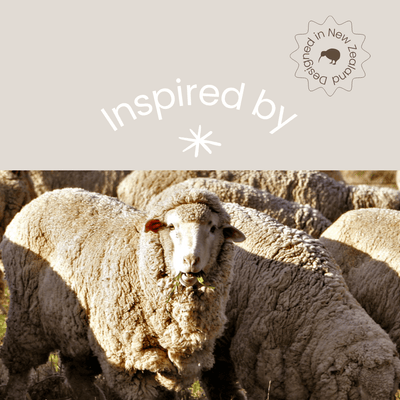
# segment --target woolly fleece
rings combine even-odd
[[[32,196],[27,185],[23,180],[19,179],[19,176],[11,171],[0,171],[0,241],[2,238],[5,230],[7,226],[24,205],[31,201]]]
[[[338,182],[320,171],[262,171],[258,170],[220,171],[213,170],[203,171],[192,171],[135,171],[124,178],[117,190],[118,198],[124,202],[140,209],[144,209],[153,196],[173,184],[179,183],[191,178],[202,177],[209,177],[252,186],[257,189],[264,190],[276,196],[302,204],[307,204],[318,210],[332,222],[345,212],[354,209],[374,207],[393,209],[400,209],[400,192],[394,189],[383,187],[376,187],[364,185],[355,186],[347,185],[342,182]]]
[[[93,171],[79,171],[71,170],[51,171],[45,170],[41,171],[37,170],[27,172],[33,184],[36,195],[39,196],[43,193],[57,189],[77,187],[75,188],[82,188],[89,191],[116,197],[117,186],[130,171],[95,170]]]
[[[31,201],[32,198],[28,188],[24,181],[20,180],[17,174],[16,174],[11,171],[0,171],[0,242],[4,234],[6,228],[13,218],[21,209],[24,205]],[[0,297],[2,298],[4,295],[5,286],[3,278],[2,264],[1,257],[1,251],[0,254]]]
[[[221,235],[214,253],[210,270],[206,275],[205,284],[216,289],[196,286],[189,290],[179,285],[167,303],[173,282],[163,256],[164,252],[158,233],[143,231],[147,215],[112,198],[78,189],[65,189],[46,193],[26,206],[9,225],[2,243],[3,259],[11,294],[11,300],[6,337],[0,354],[9,370],[19,380],[31,367],[45,362],[50,351],[60,348],[63,361],[75,360],[79,368],[96,369],[96,358],[109,385],[125,400],[157,398],[160,384],[170,390],[178,390],[191,384],[202,368],[211,368],[214,361],[212,353],[215,339],[222,334],[226,318],[224,312],[229,293],[233,245]],[[167,210],[178,205],[200,202],[219,212],[221,227],[229,221],[229,217],[214,194],[196,190],[177,193],[170,201],[156,207],[149,215],[161,218]]]
[[[390,170],[343,170],[341,172],[344,182],[348,184],[355,185],[359,185],[361,184],[394,187],[396,187],[396,171]]]
[[[229,322],[224,337],[217,341],[216,354],[216,363],[212,370],[204,373],[204,381],[211,399],[219,399],[225,388],[234,385],[232,370],[226,356],[230,356],[240,383],[247,393],[249,400],[267,399],[268,388],[271,384],[270,400],[281,399],[291,400],[320,399],[330,400],[361,399],[388,400],[396,392],[400,378],[400,361],[395,347],[388,336],[365,312],[350,293],[335,261],[317,239],[312,238],[303,232],[287,227],[257,211],[234,204],[224,204],[231,217],[231,223],[246,235],[246,240],[235,254],[234,275],[227,310]],[[243,398],[237,391],[235,399]]]
[[[211,178],[194,178],[169,187],[151,200],[148,206],[150,208],[163,198],[168,197],[175,191],[190,188],[204,189],[216,193],[222,202],[233,202],[248,207],[253,208],[265,213],[286,225],[294,228],[303,230],[314,237],[318,238],[324,230],[330,226],[331,222],[318,211],[309,206],[286,200],[250,186]]]
[[[320,240],[333,256],[339,265],[350,291],[372,318],[385,329],[400,351],[400,237],[400,212],[394,210],[372,209],[350,211],[341,216],[323,235]]]

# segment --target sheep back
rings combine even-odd
[[[137,267],[137,245],[139,241],[139,230],[146,215],[113,199],[80,190],[67,189],[47,193],[29,204],[17,215],[9,226],[1,246],[3,259],[13,304],[18,304],[22,312],[29,310],[29,319],[43,329],[43,336],[47,342],[44,346],[55,345],[61,346],[64,353],[71,355],[78,353],[89,354],[87,335],[103,349],[107,358],[111,363],[125,368],[129,366],[129,358],[135,356],[121,351],[121,345],[127,341],[123,334],[135,327],[142,331],[141,289],[138,284]],[[21,333],[15,325],[12,334],[22,336],[32,334],[21,325]],[[32,343],[42,336],[35,332]]]
[[[46,192],[57,189],[73,187],[82,188],[89,191],[116,197],[118,185],[123,178],[130,173],[130,171],[108,170],[81,171],[69,170],[62,171],[38,170],[28,171],[29,178],[33,185],[37,197]]]
[[[289,201],[273,195],[265,191],[256,189],[252,186],[210,178],[194,178],[169,187],[152,199],[147,208],[151,208],[165,197],[169,197],[173,192],[188,188],[202,188],[217,194],[221,201],[226,202],[231,202],[255,209],[265,213],[286,225],[294,228],[303,230],[315,237],[319,237],[326,228],[332,223],[317,210],[309,206]]]
[[[0,241],[7,226],[11,221],[15,215],[26,204],[33,198],[29,188],[23,180],[19,179],[19,175],[11,171],[0,171]]]
[[[234,277],[227,307],[228,324],[226,336],[219,343],[230,343],[230,352],[239,381],[247,392],[249,399],[266,398],[269,385],[271,385],[270,399],[332,399],[361,398],[359,390],[368,390],[370,398],[385,400],[395,393],[400,377],[400,364],[395,347],[387,335],[366,313],[349,292],[338,266],[328,252],[320,243],[303,232],[287,227],[253,209],[247,209],[236,204],[224,204],[230,214],[232,223],[246,235],[246,241],[239,245],[234,260]]]
[[[143,210],[146,209],[153,196],[161,192],[169,186],[182,182],[187,179],[197,177],[202,172],[198,171],[156,170],[158,171],[146,170],[142,170],[138,171],[133,171],[122,180],[117,189],[117,197],[122,201],[127,204]],[[204,171],[202,176],[207,176],[207,171]]]
[[[322,236],[320,240],[333,256],[342,270],[343,275],[351,292],[373,319],[383,327],[400,350],[400,299],[400,253],[399,249],[400,237],[400,211],[373,208],[350,211],[342,215]]]
[[[331,221],[336,220],[340,215],[349,210],[370,207],[375,207],[395,209],[400,209],[400,192],[390,188],[381,188],[364,185],[358,186],[347,185],[343,182],[339,182],[322,172],[316,171],[276,171],[246,170],[224,171],[209,170],[205,171],[135,171],[128,175],[120,185],[118,196],[121,200],[140,209],[144,209],[152,197],[171,185],[182,182],[187,179],[198,177],[209,177],[252,186],[257,189],[263,190],[282,198],[302,204],[306,204],[318,210]]]
[[[361,184],[379,186],[388,186],[395,187],[396,181],[396,171],[387,170],[344,170],[340,171],[344,182],[351,185],[359,185]]]

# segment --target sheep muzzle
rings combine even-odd
[[[186,273],[182,272],[180,278],[180,283],[186,287],[193,286],[195,285],[198,280],[199,273]]]

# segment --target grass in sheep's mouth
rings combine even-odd
[[[181,272],[173,279],[174,285],[166,301],[166,303],[168,303],[173,293],[180,283],[180,279],[182,275],[182,272]],[[203,279],[204,272],[202,271],[198,272],[200,273],[195,274],[198,282],[201,286],[207,287],[213,289],[215,289],[215,287],[205,285],[204,282],[204,277]]]

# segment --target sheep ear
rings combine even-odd
[[[145,232],[147,232],[151,231],[155,233],[157,233],[162,226],[166,225],[157,219],[150,219],[152,220],[148,220],[145,225]]]
[[[241,242],[245,240],[246,238],[244,234],[241,231],[234,227],[230,225],[229,225],[225,227],[224,226],[223,231],[225,239],[230,240],[234,242]]]

